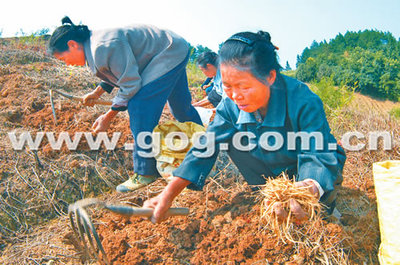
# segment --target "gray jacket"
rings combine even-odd
[[[153,81],[167,73],[184,60],[188,54],[189,49],[189,45],[183,38],[171,31],[159,29],[157,27],[146,25],[134,25],[123,28],[111,29],[97,31],[91,31],[91,38],[83,44],[87,63],[93,73],[111,87],[119,87],[119,91],[113,101],[113,109],[125,110],[128,102],[140,89],[143,86]]]

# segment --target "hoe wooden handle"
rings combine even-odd
[[[90,102],[94,103],[96,105],[105,105],[109,106],[113,104],[112,103],[111,101],[100,100],[96,99],[98,100],[91,100]],[[83,102],[83,98],[81,98],[80,101]]]
[[[115,213],[126,216],[138,216],[151,217],[154,209],[148,208],[138,208],[127,206],[107,205],[103,207]],[[167,211],[167,215],[174,216],[185,216],[189,214],[189,209],[187,208],[171,208]]]
[[[58,94],[62,95],[62,96],[74,101],[83,102],[83,97],[76,96],[68,94],[64,92],[60,91],[56,89],[51,89]],[[98,100],[91,100],[91,102],[97,105],[112,105],[112,102],[110,101],[100,100],[96,99]]]

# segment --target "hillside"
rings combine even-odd
[[[105,111],[107,107],[83,107],[59,96],[55,96],[56,126],[53,116],[48,91],[51,87],[75,95],[82,95],[91,90],[98,81],[86,68],[68,67],[44,54],[43,40],[36,39],[28,43],[15,40],[0,40],[0,162],[0,232],[0,264],[96,264],[95,259],[84,254],[74,238],[66,213],[68,205],[82,198],[95,197],[114,203],[125,203],[140,207],[145,200],[157,194],[166,183],[161,180],[139,191],[124,195],[116,194],[115,186],[132,174],[132,154],[123,148],[123,143],[132,141],[126,113],[121,114],[113,121],[109,135],[113,132],[123,132],[115,150],[90,151],[84,140],[74,152],[63,148],[59,151],[53,151],[45,140],[36,151],[26,148],[20,151],[13,150],[8,132],[54,132],[57,136],[62,132],[89,132],[95,118]],[[298,226],[300,242],[282,242],[260,219],[260,195],[251,192],[234,166],[224,154],[220,155],[216,168],[202,192],[186,191],[177,200],[174,206],[191,208],[189,217],[173,217],[159,225],[154,225],[144,218],[123,218],[104,210],[94,209],[90,211],[106,252],[113,264],[378,264],[377,256],[380,239],[372,172],[373,162],[391,159],[400,159],[399,145],[395,145],[392,150],[348,152],[344,172],[344,183],[340,190],[337,207],[343,217],[340,222],[332,220],[320,220],[315,233],[310,235],[307,224]],[[357,94],[351,103],[331,113],[328,118],[335,136],[339,139],[345,132],[358,131],[366,135],[371,131],[390,131],[398,144],[400,127],[397,120],[390,118],[388,113],[395,104],[390,102],[380,102]],[[162,122],[173,118],[166,107],[162,117]],[[202,92],[196,87],[192,87],[192,95],[198,99]],[[189,71],[189,79],[193,78]]]
[[[390,32],[381,32],[374,30],[367,30],[355,32],[347,31],[344,35],[339,34],[333,39],[318,43],[314,41],[311,46],[304,49],[300,57],[298,57],[296,78],[306,82],[315,81],[319,81],[324,78],[331,78],[335,83],[335,85],[346,85],[354,88],[363,94],[382,99],[388,99],[394,101],[399,101],[400,95],[400,41],[395,39]]]

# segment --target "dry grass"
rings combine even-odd
[[[32,231],[36,225],[52,219],[58,216],[65,216],[67,207],[70,203],[83,198],[107,193],[111,190],[118,184],[127,178],[128,174],[118,170],[118,161],[122,158],[118,158],[117,153],[114,153],[113,161],[112,165],[103,163],[106,154],[92,155],[94,154],[66,154],[55,160],[43,158],[39,159],[35,152],[14,152],[14,159],[7,164],[14,163],[13,174],[2,180],[0,190],[2,193],[0,218],[1,216],[0,230],[2,233],[2,240],[11,241]]]

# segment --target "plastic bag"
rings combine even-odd
[[[201,107],[195,107],[201,119],[202,123],[206,126],[210,123],[211,118],[213,114],[213,110],[207,108]]]
[[[172,173],[182,162],[187,153],[193,145],[192,138],[195,133],[206,132],[204,127],[192,122],[188,122],[182,123],[175,121],[168,121],[155,127],[153,133],[160,133],[161,138],[160,145],[160,153],[155,157],[156,161],[156,166],[158,171],[162,177],[168,181],[172,178]],[[171,150],[166,142],[166,136],[172,132],[183,132],[187,137],[189,141],[187,143],[183,141],[179,138],[174,138],[172,142],[173,146],[177,147],[184,146],[184,147],[177,151]]]
[[[373,164],[373,170],[375,190],[377,197],[377,204],[381,239],[381,243],[378,255],[380,264],[385,265],[400,264],[400,231],[399,227],[400,221],[400,161],[390,161],[378,162]]]

